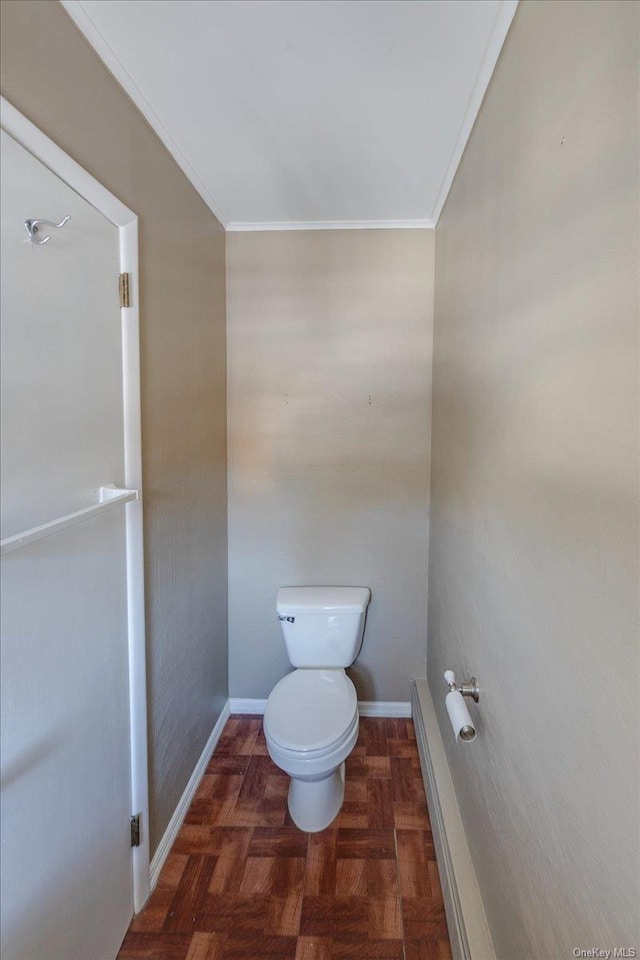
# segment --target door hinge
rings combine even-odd
[[[130,273],[121,273],[119,276],[119,301],[120,307],[131,307],[130,280]]]
[[[131,815],[130,821],[131,841],[131,847],[136,847],[140,846],[140,820],[141,814]]]

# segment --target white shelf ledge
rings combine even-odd
[[[4,555],[42,538],[46,537],[66,528],[89,519],[99,516],[115,507],[139,499],[139,494],[137,490],[117,488],[112,485],[100,487],[99,495],[100,499],[98,503],[44,524],[29,529],[2,540],[0,554]]]

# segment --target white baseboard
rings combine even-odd
[[[358,706],[360,717],[378,717],[401,718],[407,718],[412,716],[411,702],[375,701],[359,701]]]
[[[360,716],[365,717],[411,717],[411,702],[359,701],[358,707]],[[253,699],[231,698],[229,702],[231,714],[263,715],[267,701],[262,699]]]
[[[155,888],[162,868],[180,829],[213,752],[220,738],[225,724],[231,713],[229,700],[227,700],[197,763],[150,864],[150,885],[151,891]]]
[[[413,715],[420,760],[427,797],[436,854],[442,887],[452,952],[454,960],[495,960],[495,954],[448,764],[433,703],[426,680],[415,680],[412,699]]]
[[[230,698],[229,702],[231,714],[264,715],[267,699],[254,699]]]

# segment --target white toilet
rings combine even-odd
[[[345,760],[356,743],[359,725],[356,689],[343,669],[353,663],[361,648],[367,607],[370,600],[370,589],[359,587],[287,587],[278,589],[277,610],[282,627],[289,660],[296,669],[279,681],[268,698],[264,716],[264,732],[269,753],[273,761],[291,777],[288,800],[291,817],[300,829],[309,832],[317,832],[328,826],[339,812],[344,796]]]

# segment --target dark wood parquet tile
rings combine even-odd
[[[130,928],[131,932],[158,932],[162,930],[167,914],[185,870],[189,858],[173,850],[167,858],[161,875],[155,889],[141,913],[133,919]]]
[[[348,938],[334,938],[331,949],[331,960],[403,960],[403,940],[368,940],[364,941],[360,938],[346,937]]]
[[[189,951],[185,960],[222,960],[223,956],[223,950],[226,938],[220,935],[201,932],[196,932],[191,939]]]
[[[278,960],[295,960],[297,945],[297,937],[265,936],[258,941],[251,934],[243,933],[234,933],[228,938],[223,955],[223,960],[263,960],[263,958],[272,957]]]
[[[214,755],[219,757],[226,756],[252,756],[261,726],[260,718],[240,716],[234,716],[228,720],[222,735],[216,748]]]
[[[366,897],[368,893],[367,872],[367,861],[350,859],[337,861],[334,891],[335,896],[339,898],[352,897]]]
[[[444,939],[406,941],[405,946],[405,960],[450,960],[451,954],[448,937]]]
[[[259,716],[235,716],[228,721],[154,891],[143,912],[133,920],[117,960],[260,960],[272,957],[282,960],[451,960],[441,891],[412,721],[393,718],[362,718],[358,743],[348,759],[345,800],[335,823],[319,834],[303,834],[292,822],[287,808],[288,778],[270,761]]]
[[[216,751],[211,758],[205,772],[208,774],[232,776],[236,775],[241,776],[245,776],[251,755],[233,755],[229,756],[219,755]]]
[[[365,777],[374,779],[378,778],[387,779],[391,777],[390,761],[388,756],[381,757],[375,756],[373,757],[365,757],[364,760]]]
[[[398,867],[395,859],[366,860],[365,864],[367,883],[367,895],[373,898],[388,898],[400,895],[398,880]]]
[[[369,814],[367,802],[366,780],[354,778],[351,780],[347,779],[345,786],[345,798],[340,812],[332,825],[338,828],[367,828],[369,824]]]
[[[349,858],[364,859],[392,859],[396,857],[395,846],[395,837],[393,829],[338,829],[336,854],[339,859]]]
[[[300,930],[301,916],[303,901],[302,893],[295,893],[285,896],[273,897],[271,905],[272,911],[265,929],[266,933],[281,936],[297,936]]]
[[[185,820],[172,849],[172,853],[181,853],[190,855],[197,854],[216,856],[246,855],[251,837],[251,830],[242,828],[226,826],[221,827],[204,824],[194,824]]]
[[[308,852],[309,840],[311,835],[301,832],[296,826],[276,828],[270,827],[254,828],[248,852],[249,857],[259,857],[306,858]]]
[[[192,938],[191,934],[182,934],[135,932],[129,930],[118,955],[118,960],[169,960],[185,960],[189,950]]]
[[[377,719],[371,718],[360,718],[360,738],[363,745],[367,756],[380,756],[384,757],[389,755],[385,731],[385,720],[381,724]]]
[[[425,831],[430,831],[430,822],[426,810],[420,802],[416,802],[398,803],[394,802],[394,820],[396,829],[417,829]]]
[[[402,902],[402,908],[405,936],[408,940],[433,939],[442,939],[447,937],[447,931],[443,904],[430,897],[409,898],[403,897]]]
[[[186,932],[195,930],[196,916],[202,901],[206,896],[215,865],[215,858],[207,856],[195,855],[189,857],[179,885],[167,913],[163,929],[167,931],[178,932]]]
[[[331,895],[335,892],[336,876],[336,866],[337,830],[328,829],[319,833],[309,835],[309,844],[306,865],[305,896]]]
[[[247,858],[240,887],[240,894],[269,894],[282,897],[292,894],[298,894],[302,896],[305,877],[305,860],[300,858],[264,857]]]
[[[393,789],[391,780],[378,777],[363,781],[366,788],[366,803],[368,814],[368,826],[375,829],[393,830],[395,825],[393,802]]]
[[[381,899],[368,898],[369,920],[368,935],[371,940],[382,939],[390,939],[394,940],[403,938],[403,923],[400,899],[397,895]]]
[[[295,960],[331,960],[332,954],[332,937],[315,937],[299,936],[297,940],[297,947]]]
[[[433,849],[430,832],[419,830],[396,830],[397,860],[400,892],[403,897],[414,899],[433,896],[432,885],[433,881],[429,869],[429,864],[435,856]],[[437,899],[439,888],[434,898]]]
[[[241,788],[244,782],[244,774],[234,775],[217,773],[213,774],[205,773],[196,793],[195,800],[218,800],[237,799]]]
[[[259,942],[268,921],[270,904],[269,895],[243,895],[235,892],[234,894],[210,894],[201,902],[196,919],[197,930],[228,935],[234,930],[248,932]]]
[[[367,896],[353,897],[339,897],[334,894],[315,897],[311,896],[304,896],[300,930],[301,935],[332,936],[342,933],[345,935],[358,936],[364,940],[368,939],[369,913]]]

